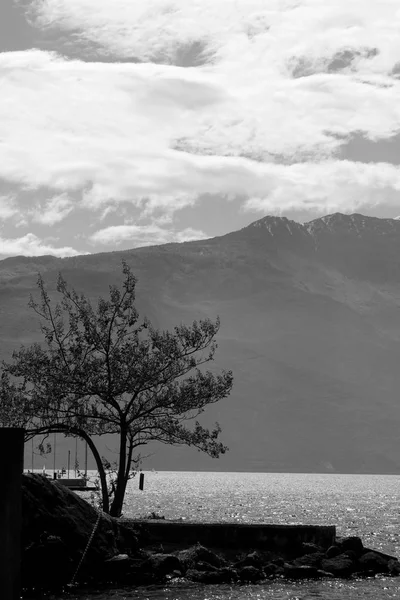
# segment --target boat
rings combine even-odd
[[[85,478],[66,478],[60,477],[55,480],[60,483],[69,489],[73,491],[96,491],[99,489],[97,485],[87,485],[88,483]]]

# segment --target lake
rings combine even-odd
[[[145,472],[144,491],[139,491],[139,477],[134,478],[129,484],[123,516],[134,518],[144,517],[153,512],[168,519],[182,519],[189,521],[269,523],[296,524],[336,524],[338,535],[358,535],[363,539],[364,545],[400,557],[400,476],[392,475],[281,474],[253,473],[167,472]],[[400,598],[400,578],[382,577],[376,579],[311,581],[296,583],[278,581],[246,586],[207,586],[177,582],[168,585],[148,588],[112,590],[106,593],[95,590],[81,592],[77,591],[62,598],[97,600],[242,600],[250,599],[265,600],[369,599]]]

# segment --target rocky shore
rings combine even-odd
[[[28,595],[41,590],[60,590],[72,583],[102,586],[132,586],[162,583],[178,578],[204,583],[260,583],[277,578],[299,579],[344,577],[372,577],[380,573],[395,576],[400,575],[400,563],[396,558],[364,547],[360,537],[337,539],[328,549],[309,543],[303,543],[296,556],[289,559],[274,552],[248,548],[207,548],[199,543],[186,548],[182,543],[152,545],[145,523],[115,519],[100,513],[87,502],[57,482],[48,480],[44,477],[30,474],[23,476],[23,554],[22,570],[24,593]]]

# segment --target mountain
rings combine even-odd
[[[137,303],[141,314],[146,314],[157,327],[170,328],[181,321],[190,322],[195,318],[220,316],[221,322],[215,368],[232,368],[235,376],[234,390],[229,398],[207,409],[201,422],[211,425],[217,419],[223,427],[223,439],[231,450],[217,461],[186,448],[153,447],[144,467],[157,469],[316,472],[400,473],[400,367],[400,221],[337,213],[302,224],[284,218],[267,216],[238,231],[212,239],[61,259],[53,257],[13,257],[0,261],[0,357],[7,359],[14,348],[41,339],[38,321],[27,306],[29,294],[36,294],[37,271],[41,272],[50,289],[54,291],[57,274],[60,270],[69,283],[93,299],[108,292],[108,285],[122,280],[120,259],[125,258],[138,276]],[[102,440],[101,445],[107,455],[114,440]]]

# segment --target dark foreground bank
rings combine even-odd
[[[369,577],[382,573],[397,577],[400,573],[400,564],[396,558],[363,547],[362,541],[356,537],[339,539],[332,535],[332,528],[295,527],[286,529],[283,538],[281,533],[274,539],[271,533],[273,526],[255,526],[250,540],[245,526],[241,528],[217,525],[209,526],[185,525],[113,519],[98,512],[84,500],[57,482],[50,481],[39,475],[23,475],[23,560],[22,569],[24,596],[29,597],[46,591],[59,592],[75,584],[101,587],[108,586],[133,586],[164,583],[177,577],[203,583],[256,583],[278,578],[295,579],[345,577]],[[224,527],[224,536],[218,531],[218,527]],[[285,545],[281,539],[290,540]]]

